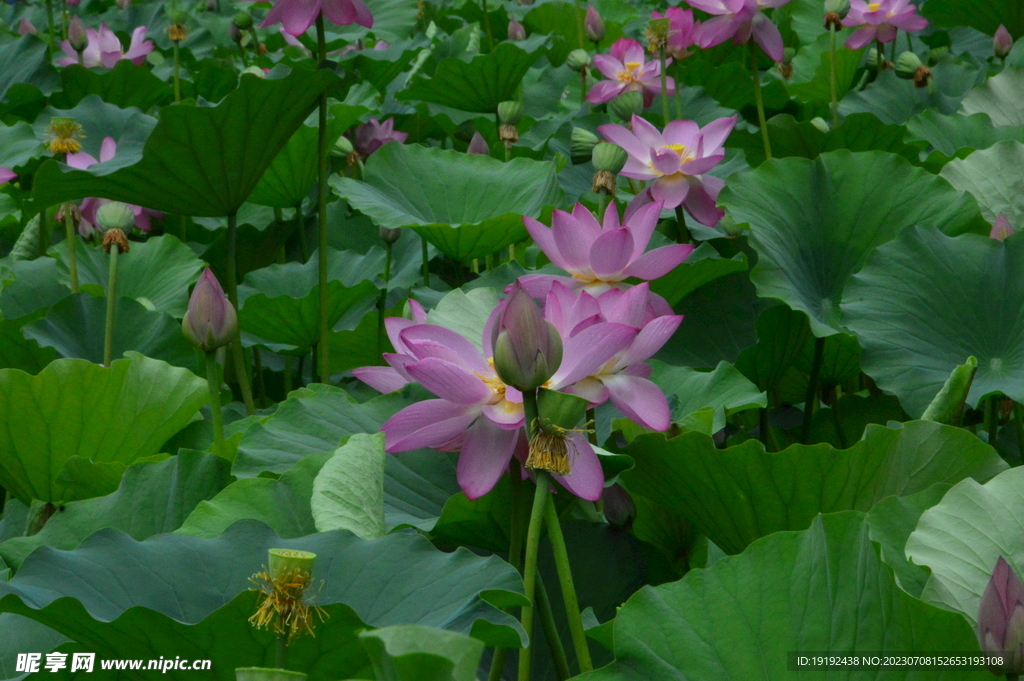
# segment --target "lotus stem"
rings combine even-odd
[[[815,345],[811,373],[809,379],[805,403],[803,418],[801,442],[804,444],[809,444],[811,425],[816,402],[818,383],[823,358],[825,339],[824,337],[819,337],[815,339]]]
[[[538,614],[547,642],[558,681],[566,681],[571,675],[565,653],[554,618],[550,598],[540,572],[538,573],[536,589]],[[552,510],[553,506],[548,504],[548,510]]]
[[[327,219],[328,167],[328,138],[327,115],[328,98],[326,92],[320,94],[319,111],[319,143],[318,220],[319,242],[319,322],[318,363],[320,382],[327,385],[330,380],[328,310],[328,252]],[[326,68],[326,45],[324,17],[321,11],[317,16],[316,21],[318,56],[318,68]]]
[[[593,445],[598,445],[598,440],[596,422],[596,408],[590,408],[586,410],[585,416],[586,422],[595,424],[593,428],[589,430],[587,435],[589,442]],[[589,426],[584,426],[584,428],[589,428]]]
[[[768,416],[768,408],[759,408],[759,430],[760,440],[764,447],[766,452],[770,452],[774,451],[771,445],[771,441],[769,435],[769,430],[770,426]]]
[[[1013,419],[1016,437],[1017,437],[1018,448],[1020,452],[1021,459],[1024,460],[1024,423],[1022,423],[1022,411],[1024,408],[1019,404],[1015,403],[1013,409]]]
[[[286,669],[288,654],[288,633],[278,633],[276,641],[275,658],[275,668],[280,669]]]
[[[120,248],[114,243],[110,249],[109,257],[108,283],[106,294],[107,299],[106,312],[104,346],[104,366],[109,367],[112,361],[113,337],[115,318],[116,290],[117,265]]]
[[[894,64],[896,60],[896,47],[897,41],[895,35],[891,45],[890,54],[890,62],[891,60]]]
[[[766,159],[771,161],[772,157],[769,135],[768,134],[764,109],[760,78],[760,72],[758,67],[756,49],[753,41],[748,41],[748,48],[750,53],[752,73],[755,93],[755,99]]]
[[[539,469],[536,473],[536,486],[526,540],[524,570],[523,571],[525,595],[530,604],[522,608],[520,622],[529,639],[527,647],[519,652],[518,681],[530,681],[534,605],[537,570],[537,556],[542,524],[550,488],[550,475],[545,471]],[[522,393],[528,439],[532,434],[532,425],[537,416],[537,399],[535,390]]]
[[[988,432],[988,444],[993,447],[996,447],[998,435],[998,396],[994,395],[987,400],[986,409],[986,428]]]
[[[517,572],[522,573],[523,523],[524,498],[525,492],[522,478],[520,465],[517,459],[513,458],[510,464],[510,480],[512,489],[510,523],[510,534],[508,562]],[[500,681],[508,652],[508,648],[497,648],[494,653],[487,681]]]
[[[424,287],[429,287],[429,262],[428,243],[426,239],[421,236],[422,271],[423,281]]]
[[[209,351],[205,353],[206,359],[206,371],[208,387],[210,398],[211,418],[214,431],[214,454],[225,457],[223,419],[220,396],[220,388],[221,382],[219,374],[219,366],[216,356],[216,351]]]
[[[72,293],[79,293],[79,282],[77,270],[76,247],[76,236],[71,203],[65,203],[63,206],[63,218],[68,246],[68,261],[70,277],[70,284]]]
[[[586,49],[585,28],[584,21],[585,11],[580,0],[575,0],[576,14],[576,21],[579,44],[579,49]]]
[[[678,231],[677,236],[678,243],[683,244],[688,244],[692,242],[692,236],[687,226],[683,207],[680,205],[675,208],[675,211]]]
[[[283,373],[284,389],[286,397],[292,390],[292,357],[288,355],[283,356],[284,368]]]
[[[383,353],[384,349],[385,327],[384,317],[389,286],[393,247],[393,243],[385,243],[386,257],[383,277],[385,284],[379,295],[378,304],[378,353]]]
[[[229,214],[227,220],[227,276],[226,280],[228,297],[235,309],[239,310],[237,294],[237,218],[236,214]],[[232,357],[235,367],[235,372],[241,394],[248,414],[253,415],[256,410],[242,349],[239,324],[235,332],[235,337],[232,343]]]
[[[306,236],[301,203],[295,206],[294,211],[295,230],[298,232],[300,249],[300,256],[303,263],[307,262],[309,257],[307,240]]]
[[[584,673],[594,670],[587,641],[581,618],[577,595],[575,589],[567,550],[557,514],[553,504],[548,504],[545,511],[546,525],[549,539],[551,543],[569,625],[580,673]]]
[[[839,124],[837,84],[836,59],[836,28],[833,22],[830,22],[829,28],[830,38],[830,78],[831,100],[832,124],[834,130]]]
[[[839,404],[841,389],[837,385],[834,390],[834,396],[831,410],[837,434],[838,441],[841,449],[846,449],[848,446],[845,435],[842,429],[842,424]]]
[[[670,120],[669,105],[667,86],[667,70],[665,46],[663,44],[659,52],[660,78],[662,110],[664,121],[663,126],[667,126]]]
[[[481,0],[481,6],[483,17],[482,22],[485,33],[488,40],[489,50],[493,51],[494,47],[494,40],[490,23],[488,16],[488,9],[487,0]]]
[[[264,378],[260,352],[258,347],[252,346],[252,351],[254,370],[254,382],[259,394],[259,398],[260,408],[264,409],[268,407],[267,400],[266,386]]]
[[[180,103],[181,99],[180,88],[180,65],[179,52],[180,54],[179,41],[172,41],[173,47],[173,78],[175,103]]]
[[[884,56],[884,50],[881,42],[876,39],[876,49],[877,53],[876,68],[876,81],[880,76],[881,72],[883,68]]]
[[[52,0],[46,0],[45,4],[46,8],[48,24],[48,30],[50,38],[50,43],[47,47],[47,53],[50,54],[57,45],[57,38],[55,30],[55,26]]]

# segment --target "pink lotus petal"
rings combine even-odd
[[[604,233],[596,240],[591,248],[590,257],[590,267],[597,277],[606,281],[611,280],[622,273],[631,258],[634,246],[632,237],[628,229],[620,229],[612,232]]]
[[[408,382],[405,378],[398,373],[394,368],[381,366],[368,366],[359,368],[352,369],[352,374],[361,381],[378,391],[385,394],[399,390],[405,386]]]
[[[406,368],[409,376],[418,382],[425,388],[439,397],[459,405],[481,404],[489,400],[493,394],[491,390],[479,377],[463,367],[442,359],[432,357],[409,364]]]
[[[141,65],[149,53],[153,51],[154,47],[153,43],[145,39],[147,31],[146,26],[139,26],[133,31],[128,51],[118,58],[131,60],[135,65]],[[120,53],[120,43],[118,43],[118,53]]]
[[[665,396],[657,385],[646,379],[620,373],[603,377],[604,384],[608,388],[612,403],[627,417],[639,424],[657,431],[665,431],[671,425],[670,414]]]
[[[17,174],[10,169],[5,167],[0,167],[0,184],[3,184],[9,182],[14,179],[17,178]]]
[[[519,281],[523,289],[532,297],[537,299],[544,298],[555,282],[559,282],[567,285],[571,285],[578,281],[568,277],[554,275],[538,274],[529,274],[519,278]]]
[[[616,80],[619,73],[623,71],[625,67],[622,62],[609,55],[599,54],[593,58],[593,66],[599,70],[606,78]]]
[[[604,476],[599,459],[586,437],[579,433],[575,433],[569,437],[570,463],[571,473],[567,476],[554,475],[553,477],[564,487],[576,496],[589,501],[596,501],[601,497],[604,487]]]
[[[639,364],[649,359],[663,347],[679,327],[683,317],[678,315],[665,315],[657,318],[647,323],[630,346],[619,358],[618,365],[621,368]]]
[[[703,49],[713,47],[723,43],[733,37],[743,24],[743,20],[731,15],[714,17],[702,23],[695,31],[694,36],[698,45]]]
[[[268,14],[260,27],[264,28],[277,23],[283,23],[285,31],[294,36],[303,35],[312,25],[321,9],[321,0],[278,0]]]
[[[418,402],[400,411],[389,419],[381,428],[386,437],[386,451],[390,453],[405,451],[426,447],[440,447],[459,436],[479,417],[480,410],[479,406],[460,406],[441,399]]]
[[[536,244],[554,264],[563,269],[567,269],[556,245],[554,235],[551,229],[541,223],[533,218],[524,215],[523,220],[524,224],[529,234]]]
[[[686,175],[693,176],[702,175],[708,172],[718,165],[724,157],[724,153],[720,153],[697,159],[681,164],[679,170]]]
[[[896,39],[897,32],[897,28],[891,24],[887,23],[878,26],[876,31],[875,38],[878,42],[885,43],[889,43]]]
[[[563,362],[550,381],[554,389],[560,389],[594,374],[613,356],[628,346],[636,336],[636,330],[625,325],[612,323],[600,323],[585,329],[576,335],[563,341]]]
[[[636,208],[635,212],[627,213],[626,223],[633,237],[634,247],[631,260],[635,260],[643,254],[657,225],[663,205],[659,201]]]
[[[782,62],[784,58],[784,44],[780,31],[772,21],[765,14],[758,12],[752,20],[752,36],[755,41],[771,59],[778,63]]]
[[[572,386],[569,392],[587,400],[592,405],[598,405],[607,401],[609,394],[607,389],[601,381],[595,378],[588,377],[577,382]]]
[[[601,295],[598,301],[605,321],[624,324],[638,330],[644,325],[646,302],[649,292],[649,285],[645,282],[636,286],[632,286],[624,291],[616,289],[611,290]]]
[[[850,49],[859,49],[871,43],[875,39],[876,30],[876,26],[863,26],[859,28],[845,41],[844,46]]]
[[[680,171],[680,155],[673,150],[665,148],[652,148],[650,151],[650,162],[659,173],[663,175],[672,175]]]
[[[653,183],[649,188],[650,195],[652,199],[663,202],[663,209],[673,209],[682,204],[686,199],[690,189],[690,185],[687,177],[680,175],[674,176],[663,176]]]
[[[564,264],[559,266],[572,273],[581,272],[589,269],[589,259],[592,246],[598,235],[583,222],[568,214],[560,211],[555,211],[553,218],[553,235],[557,250]]]
[[[75,169],[84,170],[93,165],[97,164],[99,162],[92,156],[85,152],[77,152],[75,153],[67,154],[65,161],[67,165]]]
[[[506,399],[494,404],[486,405],[482,408],[483,415],[494,425],[505,430],[513,429],[521,427],[525,423],[523,405],[521,401],[518,402]]]
[[[469,430],[463,443],[457,467],[457,477],[460,487],[469,499],[476,499],[490,491],[505,472],[512,457],[519,435],[519,430],[504,430],[495,427],[486,419],[479,419]]]
[[[115,140],[112,137],[108,136],[103,139],[101,145],[99,162],[104,163],[113,159],[116,154],[117,145]]]
[[[658,248],[643,254],[628,266],[624,273],[628,277],[635,277],[646,280],[653,280],[664,276],[687,259],[695,247],[688,244],[677,244]]]
[[[666,141],[658,129],[640,116],[633,115],[631,122],[634,134],[639,142],[643,145],[645,151],[643,155],[646,156],[649,149],[662,147],[666,145]]]
[[[690,185],[690,190],[687,195],[684,207],[695,220],[707,226],[715,226],[725,213],[716,207],[716,198],[719,190],[724,183],[720,180],[712,176],[706,176],[702,178],[691,178]]]
[[[634,134],[622,126],[613,124],[605,124],[597,128],[598,132],[608,141],[621,147],[629,154],[633,157],[645,157],[649,152],[649,147],[640,142]]]
[[[734,128],[738,116],[735,115],[730,117],[716,119],[701,129],[701,135],[704,145],[703,153],[707,154],[714,154],[722,147]]]
[[[696,147],[698,135],[700,134],[700,128],[695,122],[687,120],[673,120],[668,123],[665,128],[663,134],[663,139],[666,144],[677,145],[683,145],[691,149]]]
[[[587,101],[593,104],[598,104],[610,101],[620,94],[625,89],[625,85],[617,81],[605,80],[597,83],[590,89],[586,97]]]
[[[418,359],[433,357],[444,359],[472,371],[491,376],[493,372],[484,361],[476,347],[461,335],[444,327],[430,324],[409,326],[400,333],[400,339],[409,349],[410,353]]]

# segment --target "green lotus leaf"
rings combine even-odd
[[[5,262],[8,269],[7,278],[14,279],[0,290],[0,315],[9,320],[17,320],[31,315],[42,316],[47,308],[70,295],[70,289],[59,281],[57,260],[47,257],[43,257],[33,260],[14,260]]]
[[[57,357],[56,353],[52,348],[41,346],[33,340],[26,338],[22,330],[24,321],[13,321],[3,320],[0,324],[0,369],[18,369],[31,374],[36,374]]]
[[[890,495],[908,496],[939,482],[954,483],[971,476],[983,481],[1007,468],[1005,462],[988,446],[968,431],[921,420],[904,424],[898,430],[869,424],[863,439],[848,449],[838,450],[827,444],[793,445],[778,453],[767,453],[760,441],[752,440],[718,451],[711,438],[699,433],[687,433],[667,441],[662,435],[645,435],[636,439],[626,451],[635,459],[635,467],[622,475],[623,484],[630,490],[659,503],[682,508],[688,518],[726,553],[739,553],[755,540],[776,531],[806,529],[816,514],[848,510],[868,511],[874,503]]]
[[[16,40],[10,41],[0,47],[0,63],[8,65],[0,76],[0,101],[8,101],[12,86],[24,87],[24,85],[33,86],[47,95],[57,89],[59,81],[56,71],[50,61],[46,44],[36,36],[26,35]]]
[[[146,141],[157,124],[157,120],[135,108],[124,109],[104,101],[95,93],[83,98],[72,107],[64,109],[53,103],[42,111],[32,125],[37,138],[41,141],[49,140],[51,119],[60,117],[73,118],[82,129],[80,138],[81,150],[89,154],[95,159],[100,159],[102,143],[107,136],[113,138],[117,144],[117,152],[114,158],[102,164],[91,166],[89,172],[102,172],[130,165],[141,159]]]
[[[35,135],[33,128],[27,122],[19,121],[12,126],[0,125],[0,166],[11,168],[23,165],[43,151],[42,145]]]
[[[787,84],[788,91],[794,98],[803,103],[830,103],[832,98],[831,77],[830,35],[826,32],[819,35],[812,42],[801,47],[792,61],[793,72]],[[840,29],[836,35],[835,67],[836,96],[839,101],[857,85],[857,73],[863,57],[864,49],[853,50],[841,47],[852,31],[847,29]]]
[[[943,168],[941,175],[956,188],[970,192],[978,201],[983,216],[990,222],[994,222],[1000,214],[1005,214],[1012,225],[1019,229],[1024,223],[1024,207],[1019,198],[1024,189],[1024,144],[1018,141],[1001,141],[986,149],[974,152],[964,159],[954,159]]]
[[[360,641],[367,652],[373,665],[377,679],[384,681],[476,681],[476,672],[484,647],[482,642],[466,635],[417,625],[397,625],[360,633]]]
[[[767,396],[732,365],[722,362],[711,372],[701,372],[685,367],[673,367],[655,360],[650,362],[652,369],[650,379],[658,385],[666,395],[676,395],[677,402],[672,414],[672,422],[679,422],[691,414],[702,409],[711,408],[715,414],[713,430],[717,431],[724,427],[727,414],[759,406],[766,406]]]
[[[990,78],[972,90],[963,100],[960,113],[967,115],[987,113],[995,126],[1024,126],[1024,114],[1021,107],[1021,89],[1024,84],[1024,66],[1007,68],[997,75]],[[1021,33],[1018,29],[1016,34],[1019,38]]]
[[[928,110],[910,119],[907,123],[907,140],[924,140],[947,157],[952,157],[962,150],[975,150],[986,149],[998,142],[1008,138],[1024,143],[1024,126],[996,126],[988,114],[981,112],[968,115],[942,115],[933,110]]]
[[[711,245],[705,243],[697,247],[687,260],[659,279],[651,281],[650,286],[651,291],[660,295],[671,305],[675,305],[692,292],[710,282],[730,274],[747,271],[748,267],[746,255],[742,252],[731,258],[722,257]]]
[[[978,0],[929,0],[928,4],[922,6],[922,14],[937,26],[942,28],[968,26],[990,35],[994,34],[1000,25],[1005,25],[1013,37],[1018,39],[1024,35],[1024,3],[1019,0],[1005,0],[995,3]]]
[[[871,112],[886,124],[904,125],[911,117],[930,109],[944,115],[954,114],[959,110],[961,102],[971,89],[984,78],[984,72],[966,63],[949,60],[940,63],[931,68],[933,74],[932,87],[917,88],[911,82],[898,78],[893,70],[885,70],[868,88],[849,92],[839,104],[840,114],[845,116],[861,112]]]
[[[773,160],[750,172],[733,175],[718,200],[735,220],[751,226],[750,242],[760,258],[750,274],[760,296],[780,299],[794,309],[807,312],[815,336],[826,336],[841,331],[840,304],[851,276],[861,268],[872,250],[896,237],[904,227],[912,225],[935,226],[952,235],[969,231],[988,232],[988,226],[980,215],[975,199],[952,188],[947,182],[909,164],[899,156],[878,152],[853,153],[841,150],[822,154],[814,161],[793,158]]]
[[[338,529],[348,530],[363,539],[376,539],[386,534],[385,519],[384,486],[386,458],[383,433],[372,434],[355,434],[328,459],[314,480],[310,505],[317,530],[323,532]]]
[[[119,60],[111,70],[101,74],[76,64],[65,67],[60,72],[62,92],[50,99],[57,108],[72,107],[85,97],[93,94],[97,95],[104,101],[124,109],[132,107],[145,111],[158,104],[169,104],[173,99],[173,90],[169,83],[160,79],[148,67],[136,65],[130,60]]]

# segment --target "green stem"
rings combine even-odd
[[[998,396],[994,395],[988,399],[986,407],[986,427],[988,434],[988,444],[993,447],[996,446],[998,435]]]
[[[111,244],[108,277],[108,282],[106,294],[107,299],[104,344],[104,366],[110,367],[112,361],[113,337],[115,318],[117,264],[120,247],[116,244]]]
[[[584,673],[594,670],[584,628],[582,622],[578,600],[574,586],[568,554],[557,513],[553,504],[548,504],[545,511],[545,517],[548,536],[551,543],[567,616],[580,672]]]
[[[48,27],[50,39],[50,43],[47,47],[48,55],[56,47],[58,42],[55,30],[55,26],[52,0],[46,0],[46,8],[48,23]]]
[[[253,345],[252,350],[254,369],[255,374],[254,379],[255,386],[258,392],[260,408],[264,409],[268,407],[266,388],[259,348]]]
[[[912,37],[910,32],[905,32],[906,37],[907,41],[907,50],[913,53]]]
[[[179,218],[179,235],[180,239],[183,244],[188,244],[187,216],[181,215]]]
[[[227,277],[226,281],[228,298],[236,310],[238,310],[237,285],[237,217],[234,213],[227,217]],[[240,327],[237,327],[232,344],[232,355],[236,377],[248,415],[254,415],[256,410],[251,388],[248,378],[242,347],[240,335]]]
[[[326,92],[320,95],[319,110],[319,178],[318,185],[319,277],[319,335],[318,348],[319,354],[318,365],[321,384],[328,384],[330,379],[328,307],[329,302],[328,281],[328,247],[327,214],[329,133],[327,121],[328,98]],[[318,55],[318,68],[326,68],[326,44],[324,19],[322,12],[317,15],[316,24]]]
[[[550,476],[544,471],[537,471],[537,481],[533,505],[527,534],[524,569],[524,585],[526,598],[532,605],[522,607],[520,622],[529,638],[526,648],[519,652],[518,681],[530,681],[531,658],[533,638],[533,623],[535,590],[537,571],[537,555],[542,523],[550,487]],[[524,393],[524,405],[527,398],[527,393]],[[533,399],[535,405],[536,398],[534,394]]]
[[[509,473],[512,489],[510,523],[510,533],[508,561],[516,571],[522,573],[523,523],[523,513],[525,509],[525,491],[519,461],[513,457]],[[500,681],[508,652],[507,648],[497,648],[494,654],[489,674],[488,681]]]
[[[675,101],[676,109],[676,120],[683,120],[683,106],[681,90],[682,89],[679,82],[677,80],[676,85]]]
[[[603,190],[598,193],[598,207],[596,217],[599,223],[603,224],[604,216],[609,200],[604,191]]]
[[[896,60],[896,45],[897,41],[894,36],[891,47],[890,52],[890,62],[891,60],[894,64]]]
[[[769,430],[770,426],[768,416],[768,408],[759,408],[759,428],[760,440],[764,446],[766,452],[770,452],[774,451],[771,445],[771,440],[769,436]]]
[[[842,422],[839,403],[840,397],[840,387],[836,385],[833,395],[833,402],[831,410],[839,444],[841,449],[846,449],[848,445],[842,426]]]
[[[664,121],[663,125],[667,125],[670,120],[667,84],[667,74],[666,55],[664,46],[659,50],[660,74],[661,98],[662,102],[662,110]]]
[[[246,52],[244,47],[242,45],[240,41],[238,44],[238,49],[240,53],[242,62],[243,64],[243,68],[247,68],[249,65],[248,60],[248,56]]]
[[[300,256],[303,263],[307,262],[309,257],[307,240],[306,236],[301,204],[297,204],[294,209],[294,218],[295,225],[294,229],[298,232],[300,249]]]
[[[488,16],[488,11],[487,0],[481,0],[481,4],[483,16],[482,22],[483,22],[485,34],[488,40],[489,51],[493,51],[494,47],[494,40],[490,22]]]
[[[586,410],[585,418],[587,423],[585,427],[592,430],[588,434],[588,441],[593,445],[598,445],[598,440],[596,422],[596,408],[590,408]]]
[[[423,282],[424,287],[429,287],[429,262],[428,243],[425,238],[421,237],[422,270]]]
[[[207,351],[206,356],[206,370],[211,411],[211,416],[214,433],[214,444],[213,453],[219,456],[226,456],[224,441],[223,419],[220,395],[221,380],[219,374],[219,365],[216,358],[216,351]]]
[[[554,619],[552,605],[542,577],[538,572],[536,590],[538,615],[546,638],[558,681],[566,681],[571,676],[565,651]],[[547,509],[552,510],[552,505],[548,504]]]
[[[880,41],[876,39],[876,51],[877,55],[876,72],[876,81],[880,76],[881,72],[883,68],[884,56],[884,50]]]
[[[77,270],[76,249],[76,238],[71,203],[65,203],[63,207],[63,213],[68,251],[71,291],[74,293],[79,293],[79,282]]]
[[[181,101],[180,88],[180,63],[179,54],[180,50],[179,45],[179,41],[173,41],[173,78],[175,102],[178,103]]]
[[[488,681],[501,681],[501,678],[507,656],[508,648],[497,648],[494,653],[492,660],[490,671],[488,677]]]
[[[385,284],[384,288],[380,292],[378,302],[378,353],[384,353],[385,326],[384,317],[389,287],[393,243],[385,243],[386,256],[384,273],[383,277]]]
[[[754,85],[756,104],[766,160],[771,160],[772,156],[769,136],[768,134],[764,109],[760,78],[760,73],[757,62],[757,57],[755,45],[753,41],[748,41],[748,48],[750,53],[752,74]]]
[[[285,633],[279,633],[277,637],[275,657],[275,668],[280,669],[287,669],[288,647],[288,635],[286,631]]]
[[[586,49],[585,28],[584,19],[585,15],[585,11],[580,0],[575,0],[576,14],[577,21],[576,21],[579,44],[579,49]]]
[[[1013,418],[1015,431],[1022,461],[1024,461],[1024,423],[1022,423],[1022,411],[1024,408],[1020,405],[1015,403],[1013,409]]]
[[[292,362],[293,358],[289,355],[285,355],[283,358],[284,366],[283,374],[284,390],[286,397],[292,390]]]
[[[837,83],[836,60],[836,27],[831,21],[829,26],[830,40],[830,80],[832,121],[833,129],[839,126]]]
[[[818,383],[823,357],[824,345],[825,341],[824,337],[815,338],[815,346],[811,372],[808,383],[803,418],[801,441],[805,444],[809,444],[811,424],[816,401]]]
[[[687,226],[683,207],[681,205],[676,207],[675,211],[677,224],[677,239],[680,244],[688,244],[692,242],[692,236]]]

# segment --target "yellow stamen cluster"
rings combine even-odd
[[[571,465],[577,452],[574,443],[567,438],[569,433],[586,433],[594,432],[586,427],[592,424],[588,422],[582,429],[565,429],[553,424],[545,428],[540,427],[539,419],[535,419],[532,425],[533,434],[529,442],[529,453],[525,466],[532,469],[545,470],[563,476],[571,474]]]
[[[271,577],[268,567],[264,566],[263,570],[249,579],[257,587],[249,590],[260,591],[259,604],[256,612],[248,620],[258,628],[269,627],[277,634],[287,634],[289,642],[303,631],[315,636],[312,626],[314,613],[322,622],[327,616],[323,609],[310,603],[306,598],[306,592],[313,580],[310,572],[298,569],[279,575],[275,578]]]
[[[184,41],[187,37],[187,30],[185,26],[181,24],[175,23],[167,27],[168,37],[171,41],[178,42]]]
[[[46,133],[46,145],[49,151],[56,155],[75,153],[81,151],[81,145],[78,140],[85,138],[82,127],[73,118],[53,118]]]

